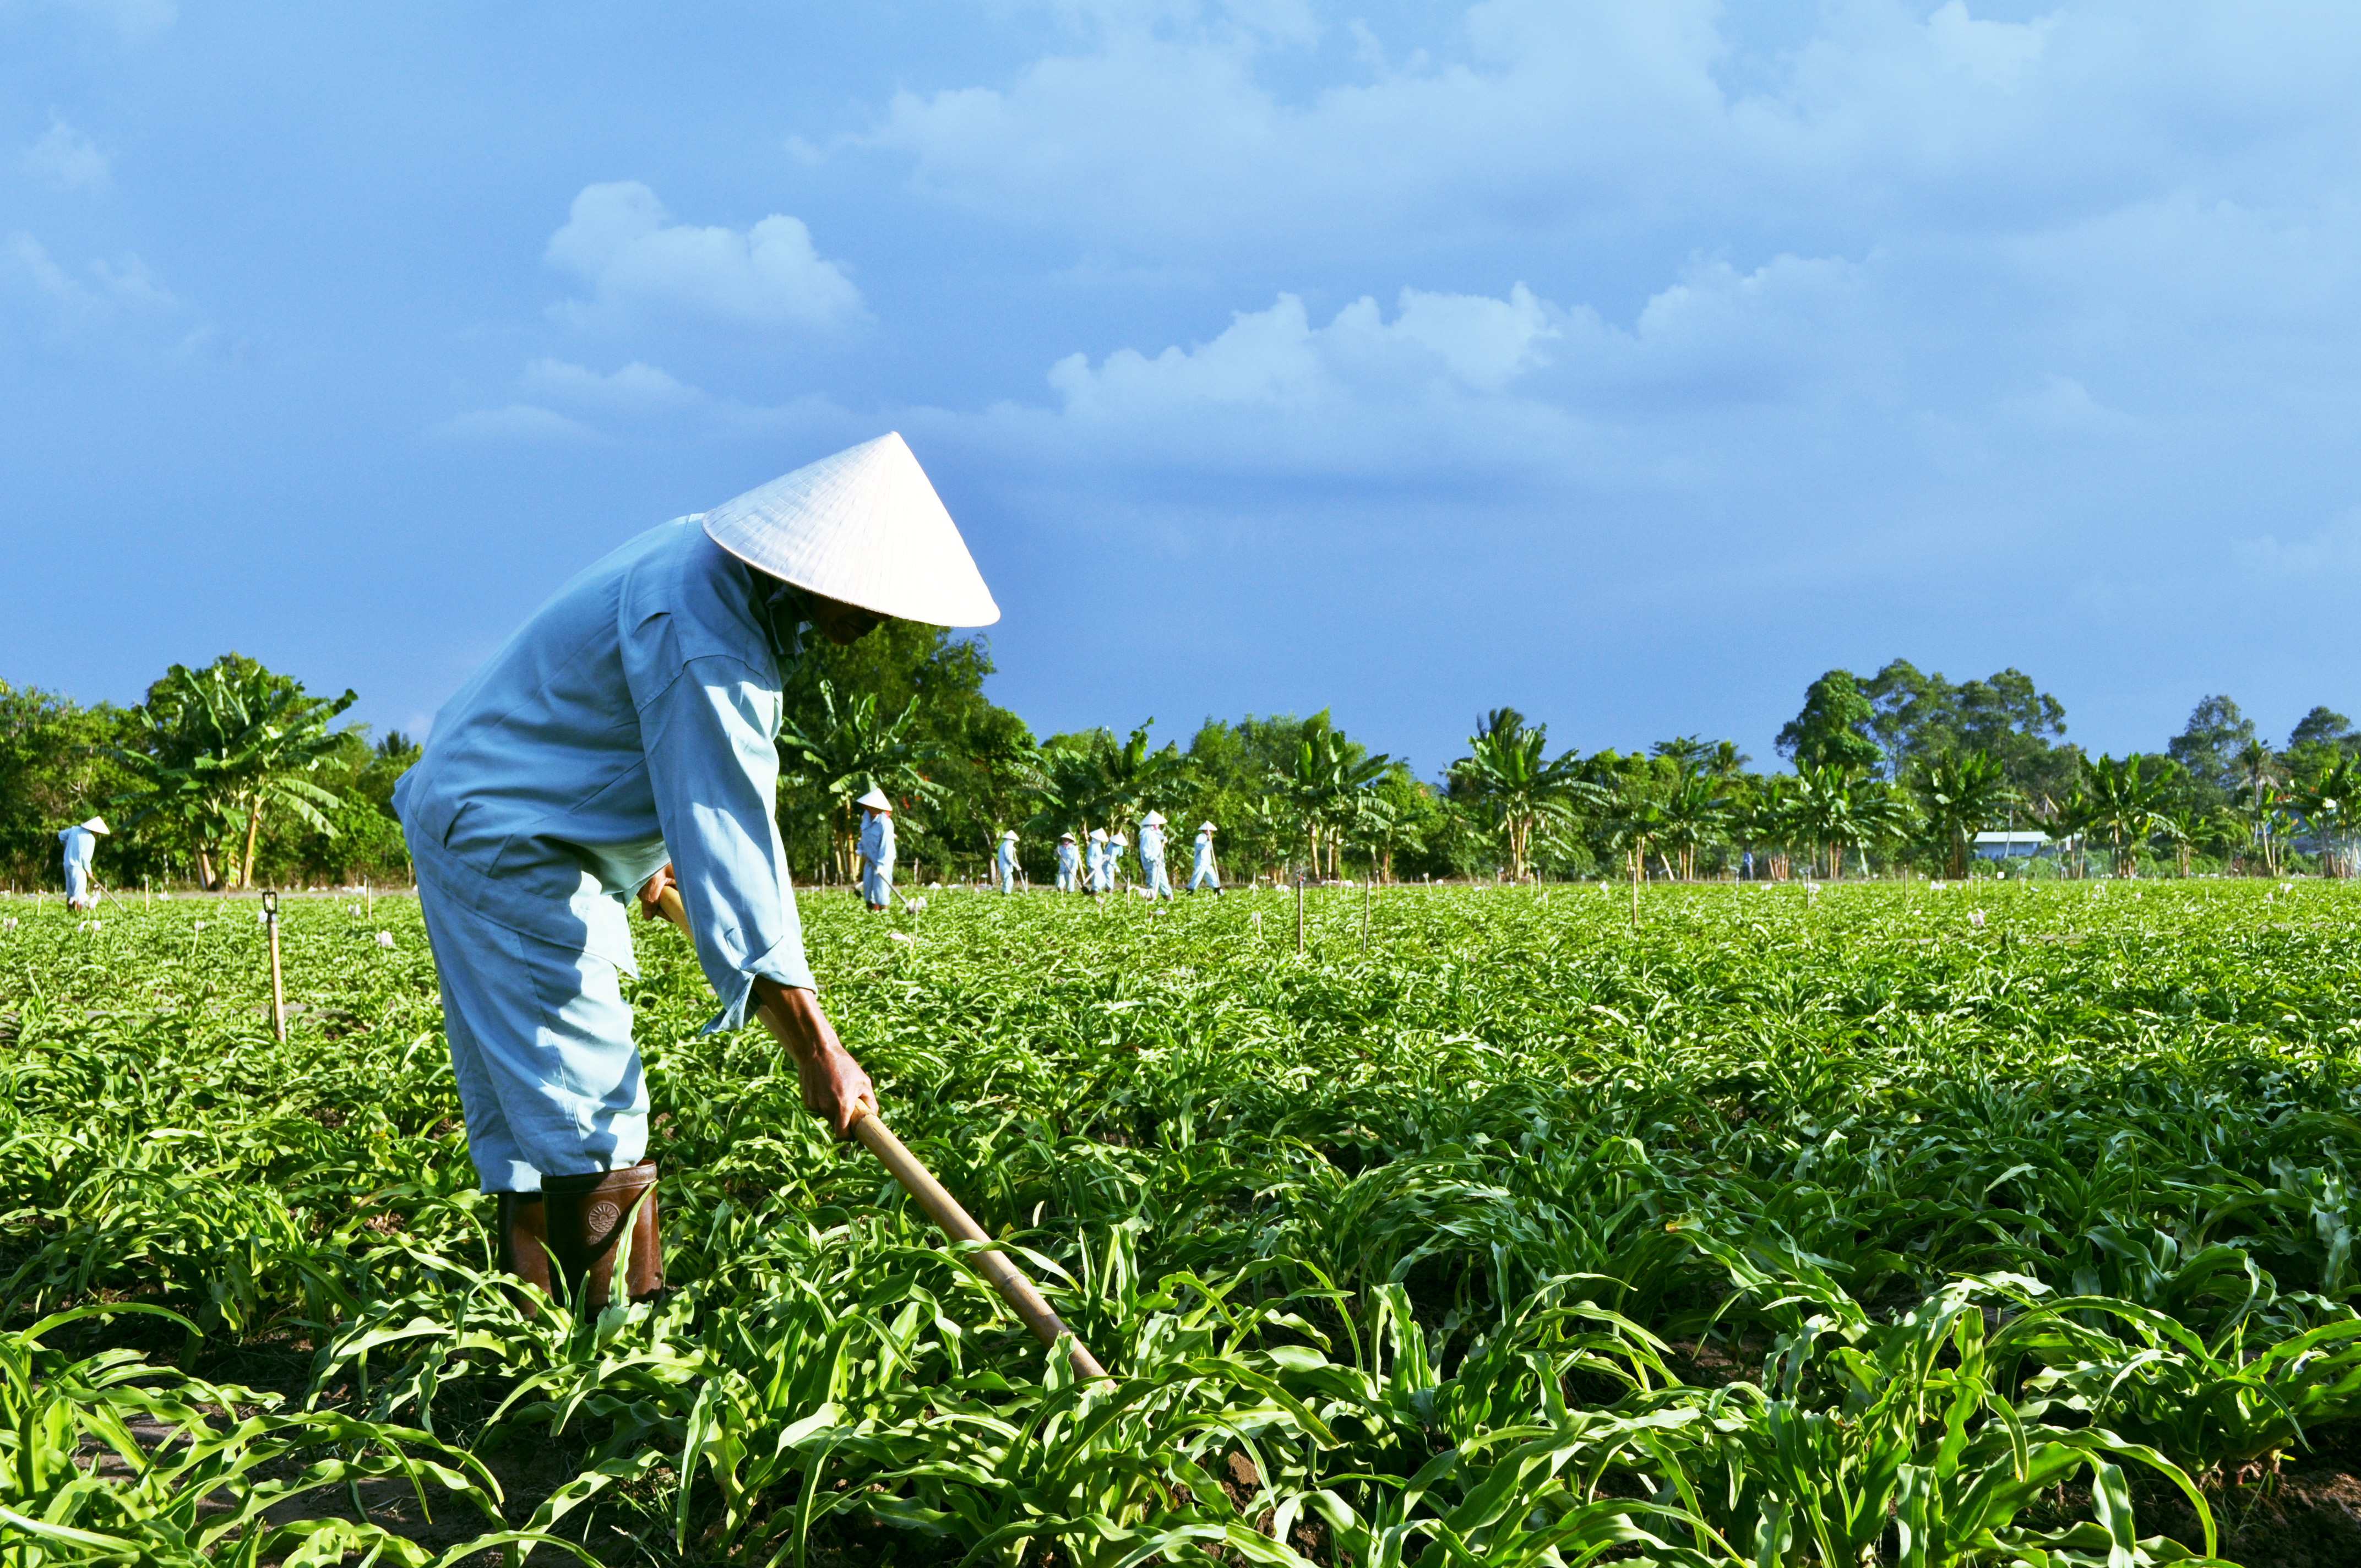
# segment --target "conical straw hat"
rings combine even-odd
[[[893,802],[879,789],[873,787],[854,803],[864,807],[890,813],[893,808]]]
[[[1020,836],[1015,829],[1005,830],[1001,837],[1004,841],[1016,840]]]
[[[1163,826],[1167,819],[1159,812],[1151,811],[1142,819],[1145,826]]]
[[[813,463],[737,497],[703,515],[704,531],[724,550],[761,571],[807,590],[892,618],[945,626],[981,626],[994,623],[1001,615],[956,526],[900,434],[890,433]]]
[[[110,830],[102,815],[94,817],[77,826],[98,835],[110,835]]]
[[[1215,831],[1215,825],[1211,821],[1201,823],[1200,831],[1208,833]]]

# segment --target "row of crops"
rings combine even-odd
[[[109,904],[93,921],[17,899],[0,944],[0,1562],[533,1561],[1126,1564],[1154,1562],[1789,1564],[2178,1562],[2216,1552],[2288,1464],[2336,1450],[2361,1407],[2354,1047],[2361,1039],[2361,897],[2332,886],[2078,886],[1648,889],[1577,888],[1315,894],[1300,957],[1292,899],[1248,894],[1175,909],[946,893],[917,916],[869,917],[842,894],[806,898],[811,951],[839,1026],[880,1082],[887,1118],[992,1231],[1016,1243],[1115,1382],[1078,1385],[949,1254],[861,1151],[824,1141],[760,1033],[696,1037],[709,1004],[685,944],[649,927],[634,994],[658,1116],[671,1297],[577,1329],[522,1312],[491,1276],[422,930],[408,901],[296,903],[284,927],[291,1038],[273,1040],[261,928],[237,903]]]

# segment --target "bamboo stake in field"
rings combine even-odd
[[[1303,879],[1300,874],[1296,880],[1297,948],[1298,956],[1303,953],[1305,943],[1305,894]]]
[[[275,1038],[283,1045],[287,1038],[286,1016],[280,941],[278,895],[275,891],[265,891],[262,895],[264,921],[267,929],[272,998],[272,1025]]]
[[[968,1260],[1048,1348],[1071,1332],[1024,1272],[1004,1253],[989,1245],[992,1238],[908,1148],[873,1113],[863,1113],[852,1124],[851,1135],[869,1149],[943,1231],[958,1241],[986,1245]],[[690,932],[686,908],[675,888],[666,886],[657,899],[657,911],[686,935]],[[1071,1342],[1070,1361],[1077,1374],[1088,1380],[1108,1379],[1109,1375],[1076,1337]],[[794,1051],[784,1025],[767,1005],[760,1005],[755,1015],[793,1059]]]

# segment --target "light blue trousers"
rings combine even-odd
[[[417,892],[439,978],[450,1055],[464,1110],[470,1155],[484,1191],[538,1191],[544,1178],[628,1168],[645,1155],[649,1099],[645,1076],[632,1039],[632,1018],[612,963],[494,925],[421,877]]]
[[[1202,887],[1219,891],[1220,885],[1212,864],[1200,863],[1193,870],[1186,890],[1193,893]]]
[[[69,902],[72,906],[81,907],[89,898],[89,874],[86,869],[77,862],[67,861],[63,867]]]
[[[1170,900],[1174,894],[1165,861],[1160,858],[1151,861],[1144,861],[1142,865],[1143,885],[1151,896],[1159,896]]]
[[[1016,891],[1016,869],[1012,863],[999,868],[999,891],[1005,894],[1012,894]]]
[[[862,882],[862,891],[865,901],[873,905],[884,906],[891,905],[894,862],[891,859],[872,864]]]
[[[1075,869],[1061,866],[1058,869],[1056,880],[1056,888],[1058,892],[1070,894],[1078,890],[1078,874]]]

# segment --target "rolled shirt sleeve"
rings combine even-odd
[[[692,659],[640,708],[640,723],[656,812],[689,919],[701,968],[723,1004],[706,1032],[741,1027],[749,1012],[753,977],[763,976],[785,987],[815,990],[784,847],[773,815],[778,768],[774,741],[780,719],[780,693],[739,659],[716,655]]]

